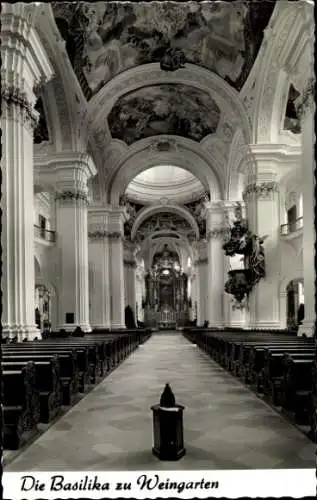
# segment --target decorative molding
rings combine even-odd
[[[274,182],[265,182],[260,184],[252,183],[247,186],[243,194],[243,200],[245,201],[249,199],[254,196],[257,199],[268,199],[273,195],[271,194],[279,192],[279,183],[272,181]]]
[[[11,106],[16,106],[20,109],[22,118],[24,123],[30,125],[31,130],[34,130],[37,125],[39,117],[39,113],[35,111],[32,105],[28,100],[25,92],[18,88],[14,86],[7,86],[3,85],[1,89],[1,99],[5,101],[8,110],[12,109]]]

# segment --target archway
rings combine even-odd
[[[132,145],[120,159],[116,164],[108,178],[107,183],[107,198],[111,204],[117,205],[121,197],[128,187],[132,180],[140,174],[154,167],[161,165],[171,165],[188,171],[193,176],[198,179],[210,196],[210,200],[217,201],[223,198],[224,184],[223,165],[205,151],[200,144],[187,138],[172,136],[157,136],[143,139]]]
[[[298,278],[290,281],[286,288],[287,300],[287,328],[290,330],[296,331],[300,325],[304,318],[304,297],[303,278]]]

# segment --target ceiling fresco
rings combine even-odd
[[[130,68],[149,63],[158,62],[164,71],[173,71],[189,63],[195,64],[211,70],[221,76],[239,91],[243,85],[253,64],[263,37],[263,31],[267,25],[274,7],[274,1],[241,1],[231,2],[102,2],[91,3],[83,2],[54,2],[52,6],[57,25],[66,42],[66,49],[76,74],[88,99],[94,95],[110,80],[120,73]]]
[[[112,109],[108,117],[109,127],[112,137],[124,141],[129,145],[138,140],[155,135],[166,134],[183,136],[199,142],[206,136],[215,132],[220,118],[220,110],[208,93],[187,85],[177,84],[162,84],[149,86],[133,91],[121,97]]]

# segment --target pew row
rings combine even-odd
[[[315,340],[311,338],[297,337],[286,331],[231,331],[215,329],[189,329],[182,332],[189,341],[194,342],[214,360],[239,379],[270,404],[283,412],[297,425],[310,426],[309,436],[316,442],[316,419],[314,410],[313,372],[315,368],[316,352]]]
[[[2,383],[3,403],[4,449],[19,449],[38,429],[38,423],[48,424],[58,416],[63,407],[74,405],[80,393],[84,394],[105,377],[114,369],[142,343],[150,337],[151,332],[147,330],[123,330],[125,331],[96,332],[80,337],[69,336],[65,337],[52,334],[49,338],[27,342],[7,344],[2,344]]]

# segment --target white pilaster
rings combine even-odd
[[[1,21],[1,50],[2,66],[1,70],[2,132],[2,232],[1,237],[3,252],[3,272],[2,279],[3,303],[2,332],[11,338],[15,336],[20,340],[26,337],[30,340],[39,335],[35,322],[34,232],[33,223],[33,131],[39,115],[33,110],[36,99],[33,88],[52,79],[53,71],[33,26],[36,11],[34,6],[21,3],[11,4],[5,2],[2,6]]]
[[[89,156],[78,153],[73,153],[65,155],[57,155],[51,167],[56,176],[56,215],[57,249],[60,259],[60,274],[58,298],[59,302],[59,315],[58,328],[73,331],[77,325],[84,331],[90,331],[89,314],[89,289],[88,266],[88,225],[87,218],[88,196],[87,180],[96,174],[96,170]],[[66,319],[67,314],[73,314],[73,323],[70,318]]]
[[[313,336],[316,318],[315,305],[315,281],[316,277],[315,268],[315,240],[316,236],[314,224],[315,200],[314,196],[315,182],[314,175],[315,165],[315,161],[314,157],[315,153],[315,138],[314,121],[315,117],[314,86],[314,82],[310,81],[303,92],[301,105],[299,109],[301,116],[302,132],[301,136],[302,142],[302,178],[303,200],[303,252],[304,286],[305,310],[305,317],[303,323],[299,329],[299,336],[304,333],[308,336]]]
[[[108,223],[109,215],[108,210],[100,209],[90,209],[88,213],[88,236],[89,240],[88,249],[90,269],[91,273],[90,294],[89,298],[90,306],[90,323],[92,328],[101,329],[110,329],[111,325],[110,306],[110,286],[109,263],[109,238]]]
[[[110,254],[110,275],[111,297],[111,328],[116,329],[120,329],[125,328],[125,298],[124,294],[125,290],[124,277],[124,252],[123,247],[124,231],[123,227],[125,215],[125,211],[121,206],[116,208],[111,208],[109,215],[109,232]]]
[[[269,147],[258,146],[252,146],[253,152],[253,160],[256,166],[253,181],[246,186],[244,196],[249,230],[260,238],[265,237],[264,245],[265,259],[265,276],[253,289],[249,298],[250,328],[281,328],[279,298],[280,274],[281,265],[280,254],[280,224],[278,171],[277,161]]]
[[[222,248],[223,244],[223,225],[224,221],[222,204],[220,202],[216,203],[206,203],[208,254],[208,313],[209,327],[222,327],[224,323],[223,299],[224,295],[224,252]]]

